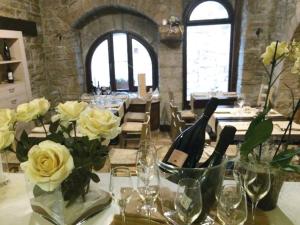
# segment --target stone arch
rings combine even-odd
[[[90,10],[86,12],[80,17],[71,24],[71,27],[76,29],[80,29],[92,21],[102,16],[113,14],[122,13],[134,15],[145,19],[151,23],[157,26],[157,23],[152,19],[148,16],[134,9],[127,6],[120,6],[108,5],[106,6],[99,6]]]

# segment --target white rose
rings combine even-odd
[[[274,56],[276,44],[276,42],[273,42],[268,46],[266,48],[265,54],[264,52],[261,56],[261,57],[263,60],[264,65],[270,65],[272,62]],[[276,60],[283,56],[285,54],[289,52],[288,48],[288,44],[285,42],[278,42],[275,59]]]
[[[65,121],[74,121],[78,119],[81,112],[86,108],[88,104],[85,102],[72,101],[68,101],[64,103],[60,103],[56,108],[56,110],[59,114],[59,116],[60,120]]]
[[[50,106],[49,101],[44,98],[38,98],[40,99],[35,99],[28,103],[24,103],[18,106],[16,110],[17,116],[17,120],[20,121],[27,122],[31,121],[35,119],[39,116],[43,116],[48,110]]]
[[[0,127],[9,127],[11,130],[16,119],[16,115],[14,110],[8,109],[0,109]]]
[[[46,140],[34,146],[29,150],[28,155],[28,161],[21,163],[21,167],[30,181],[38,186],[45,191],[52,191],[58,186],[67,178],[74,168],[74,164],[73,159],[68,149],[63,145],[56,143],[52,141]]]
[[[5,126],[1,127],[0,132],[0,150],[3,150],[8,147],[13,143],[14,139],[14,132],[9,130],[9,127],[3,127]]]
[[[91,139],[104,138],[108,140],[115,138],[120,132],[121,131],[120,124],[120,118],[114,115],[111,111],[102,109],[88,107],[84,112],[82,112],[78,121],[78,126],[81,133],[81,134],[86,135],[87,135],[91,141]]]

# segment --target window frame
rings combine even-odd
[[[132,48],[132,39],[134,39],[143,45],[147,50],[150,56],[152,63],[152,86],[146,86],[148,91],[151,87],[154,91],[154,89],[158,88],[158,62],[157,55],[153,48],[144,38],[137,34],[132,32],[121,30],[115,30],[106,33],[97,38],[92,44],[89,49],[86,58],[86,86],[88,92],[93,92],[94,88],[92,84],[92,73],[91,68],[92,58],[94,53],[96,49],[103,41],[107,40],[108,42],[109,72],[110,70],[110,83],[112,91],[135,92],[137,91],[137,86],[134,86],[133,67],[128,65],[133,65]],[[129,89],[116,89],[115,68],[114,56],[113,43],[113,33],[122,33],[126,34],[127,40],[127,47],[128,69],[128,85]]]
[[[233,65],[234,60],[236,51],[234,49],[235,24],[235,17],[233,8],[230,2],[226,0],[193,0],[186,8],[183,15],[184,30],[183,43],[183,108],[190,108],[189,101],[185,98],[187,98],[187,27],[190,26],[216,25],[225,24],[231,24],[230,43],[229,61],[228,82],[228,91],[236,91],[236,87],[237,79],[236,69],[233,68],[238,65]],[[228,14],[228,18],[220,19],[194,20],[190,21],[191,14],[196,7],[201,4],[208,1],[213,1],[218,3],[222,5],[226,9]]]

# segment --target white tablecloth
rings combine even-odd
[[[22,174],[9,174],[9,183],[5,186],[0,188],[0,224],[7,225],[52,225],[50,223],[38,215],[32,212],[27,194],[26,195],[25,180]],[[300,182],[285,182],[279,197],[278,208],[267,213],[271,225],[300,225],[300,215],[299,217],[300,209]],[[113,218],[114,213],[118,212],[118,207],[112,203],[111,206],[88,220],[83,224],[88,225],[109,225]],[[100,174],[101,183],[97,184],[102,190],[108,190],[109,176],[108,174]]]

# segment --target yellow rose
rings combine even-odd
[[[8,147],[13,143],[14,139],[14,132],[9,130],[9,127],[1,127],[0,132],[0,150],[2,150]]]
[[[38,98],[40,99],[35,99],[28,103],[24,103],[18,106],[16,110],[17,116],[17,120],[20,121],[27,122],[31,121],[35,119],[39,116],[43,116],[48,110],[50,106],[49,101],[44,98]]]
[[[74,121],[78,119],[81,112],[85,109],[88,104],[85,102],[72,101],[68,101],[64,103],[60,103],[57,107],[56,110],[59,114],[59,116],[60,120],[65,121]]]
[[[38,115],[41,116],[45,115],[48,111],[50,107],[50,104],[48,100],[43,97],[43,98],[36,99],[32,100],[29,104],[34,105],[32,106],[37,107],[38,111]]]
[[[37,185],[45,191],[52,191],[58,186],[67,178],[74,168],[74,164],[73,159],[68,149],[63,145],[56,143],[52,141],[47,140],[33,146],[28,153],[28,161],[21,163],[20,167],[24,170],[25,174],[32,183]]]
[[[91,141],[91,139],[104,138],[107,140],[113,139],[114,138],[119,134],[121,130],[120,125],[120,118],[116,116],[110,111],[96,108],[92,108],[88,107],[84,112],[82,112],[79,118],[78,122],[78,126],[81,133],[81,134],[86,135],[87,135]]]
[[[11,130],[16,119],[15,111],[10,109],[0,109],[0,127],[1,127],[5,126],[4,127],[8,126]]]
[[[261,56],[261,57],[263,60],[264,65],[270,65],[272,62],[274,56],[276,44],[276,42],[273,42],[268,46],[266,48],[265,54],[264,52]],[[289,52],[288,48],[288,44],[285,42],[278,42],[276,53],[275,60],[279,59],[280,57]]]

